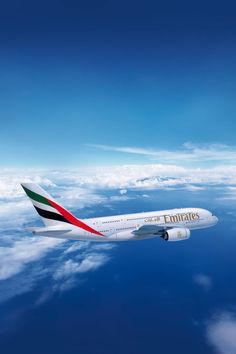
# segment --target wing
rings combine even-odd
[[[142,237],[148,236],[150,237],[151,235],[156,236],[162,236],[165,232],[167,230],[171,228],[172,227],[168,227],[160,225],[144,225],[139,228],[133,231],[133,234],[136,236],[141,238]]]

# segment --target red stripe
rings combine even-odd
[[[100,236],[104,236],[104,235],[92,228],[75,217],[69,212],[59,205],[53,201],[47,199],[50,204],[62,215],[71,223],[76,226],[81,228],[87,231]]]

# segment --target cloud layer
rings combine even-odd
[[[36,261],[42,258],[49,250],[53,249],[61,243],[65,241],[63,240],[34,237],[23,237],[18,240],[11,243],[10,247],[0,247],[0,280],[4,280],[9,278],[15,275],[23,270],[24,266],[31,262]]]
[[[90,271],[94,271],[107,262],[110,257],[109,253],[114,245],[97,245],[84,242],[64,242],[60,240],[34,237],[25,232],[25,228],[33,225],[37,226],[40,222],[31,204],[20,186],[21,181],[32,181],[40,184],[44,187],[61,203],[73,211],[101,204],[109,205],[132,198],[130,190],[140,190],[143,196],[148,196],[141,191],[152,189],[175,189],[184,188],[194,193],[210,186],[224,186],[225,193],[224,197],[229,198],[235,195],[236,181],[236,166],[221,166],[209,168],[188,168],[175,165],[150,164],[148,165],[129,165],[67,170],[56,170],[34,169],[23,170],[19,169],[1,169],[0,180],[0,281],[5,290],[1,292],[4,299],[22,293],[21,287],[26,292],[32,290],[37,282],[41,280],[43,276],[48,277],[52,283],[52,289],[60,291],[73,286],[75,279]],[[211,288],[211,279],[203,274],[199,274],[194,277],[194,281],[206,290]],[[113,190],[113,193],[104,193],[104,190]],[[14,283],[10,280],[14,278]]]
[[[218,354],[236,354],[236,317],[234,313],[224,312],[219,314],[208,324],[207,331],[207,339],[209,344],[213,346]]]
[[[80,183],[73,183],[74,172],[47,171],[38,169],[28,170],[2,169],[0,179],[0,285],[1,289],[0,296],[0,303],[29,291],[33,291],[41,283],[39,295],[35,303],[40,304],[47,300],[56,292],[61,292],[79,284],[80,277],[87,273],[96,270],[110,260],[109,253],[115,245],[97,245],[86,242],[74,242],[50,238],[34,237],[26,231],[27,227],[34,225],[42,225],[29,200],[25,195],[20,185],[21,181],[34,181],[47,189],[69,208],[79,207],[79,209],[104,202],[105,197],[98,193],[93,188],[84,186]],[[45,288],[45,283],[50,284],[50,290]]]
[[[20,182],[25,181],[32,181],[40,184],[45,187],[50,191],[55,191],[57,195],[72,206],[76,204],[77,207],[79,199],[81,208],[89,204],[97,204],[104,201],[104,196],[97,190],[104,188],[120,189],[120,195],[126,194],[128,189],[138,189],[165,188],[183,185],[189,189],[196,190],[210,184],[212,185],[223,184],[232,188],[236,186],[236,165],[221,165],[205,168],[197,168],[166,164],[148,164],[146,165],[127,165],[79,169],[57,170],[44,169],[38,170],[10,170],[0,169],[1,174],[0,179],[0,202],[9,201],[8,205],[0,203],[0,217],[4,218],[4,213],[8,214],[7,206],[10,210],[15,203],[19,203],[18,209],[28,208],[26,203],[21,204],[22,198],[24,194],[20,186]]]

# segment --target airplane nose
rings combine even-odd
[[[218,219],[216,216],[213,216],[213,220],[215,224],[217,224],[219,220]]]

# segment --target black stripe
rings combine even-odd
[[[41,217],[54,220],[59,221],[66,222],[71,224],[65,217],[59,214],[49,211],[41,209],[35,206],[34,206],[36,210]]]

